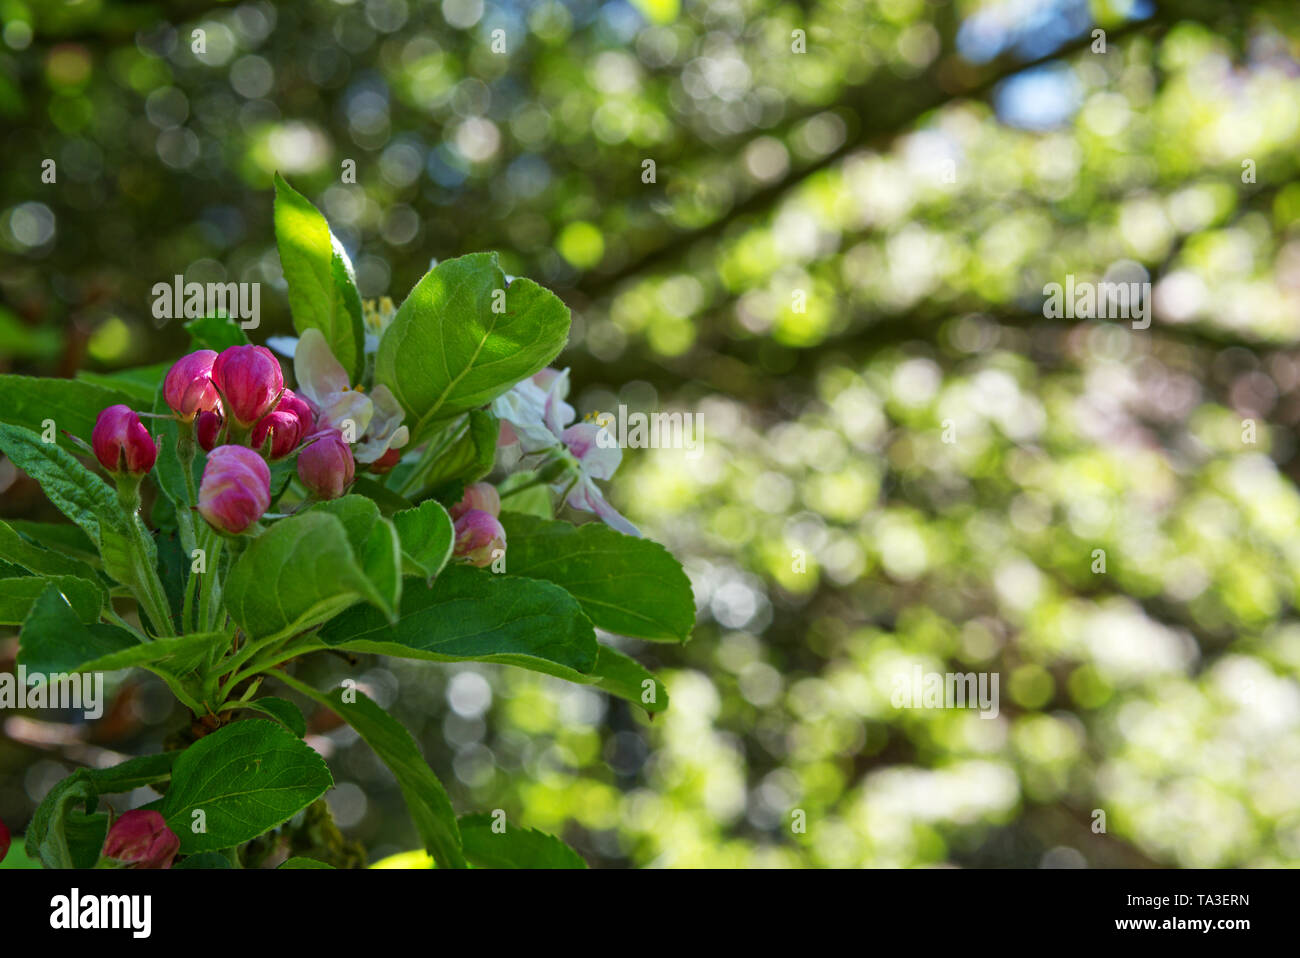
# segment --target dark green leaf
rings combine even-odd
[[[234,866],[226,855],[215,851],[210,851],[188,856],[173,865],[173,869],[233,869]]]
[[[466,867],[455,815],[444,787],[422,756],[415,741],[404,727],[370,699],[355,689],[341,688],[324,693],[286,676],[285,681],[292,687],[330,709],[350,724],[391,770],[396,778],[418,832],[428,851],[440,866],[459,868]]]
[[[334,866],[318,860],[304,857],[291,857],[278,866],[278,870],[291,869],[334,869]]]
[[[64,576],[46,578],[28,577],[0,579],[0,625],[15,625],[23,623],[27,618],[32,606],[44,591],[51,586],[69,603],[78,620],[83,623],[93,623],[98,621],[103,601],[103,593],[97,584],[76,577]]]
[[[88,382],[66,379],[29,377],[14,375],[0,375],[0,421],[29,429],[38,434],[43,432],[47,419],[54,422],[54,437],[60,446],[73,450],[77,448],[64,434],[64,430],[89,443],[96,418],[105,407],[118,404],[131,405],[132,399],[127,393]]]
[[[306,733],[306,725],[305,720],[299,708],[293,703],[285,699],[272,696],[267,696],[245,703],[243,707],[263,713],[278,721],[300,738],[304,737]]]
[[[468,566],[452,565],[444,570],[431,589],[409,580],[402,601],[400,621],[391,625],[379,612],[359,606],[338,617],[323,629],[320,636],[326,643],[351,650],[439,661],[477,660],[535,667],[540,663],[554,663],[579,672],[588,672],[596,663],[597,647],[592,627],[575,600],[560,588],[542,581],[500,576]]]
[[[580,855],[560,839],[535,829],[519,827],[503,821],[504,831],[495,831],[493,815],[475,814],[460,817],[459,822],[466,859],[477,867],[527,869],[585,869],[587,865]]]
[[[235,722],[193,743],[175,762],[172,781],[163,800],[163,814],[170,828],[180,837],[182,853],[189,854],[231,847],[246,842],[279,825],[323,795],[334,782],[324,762],[315,751],[278,723],[260,719]],[[192,813],[202,810],[206,831],[195,831],[201,821]]]
[[[57,576],[71,576],[98,583],[98,575],[91,566],[77,559],[38,546],[28,541],[6,522],[0,520],[0,558],[17,565],[36,575]]]
[[[77,380],[94,384],[108,390],[116,391],[129,397],[128,405],[138,410],[149,409],[152,405],[155,393],[161,384],[171,366],[170,362],[106,373],[99,373],[82,369],[77,374]]]
[[[508,573],[556,583],[574,596],[595,625],[609,632],[656,641],[687,641],[694,625],[695,609],[691,584],[678,562],[664,547],[650,540],[625,535],[594,521],[580,526],[507,512],[501,515],[507,542],[506,566]]]

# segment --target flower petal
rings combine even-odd
[[[611,441],[612,437],[603,427],[594,423],[583,422],[564,430],[562,437],[566,446],[578,461],[584,474],[596,479],[611,479],[621,463],[622,450]]]
[[[608,503],[601,492],[591,479],[584,475],[569,494],[566,501],[571,508],[594,513],[607,525],[615,530],[631,536],[641,537],[640,531]]]
[[[346,391],[350,384],[347,372],[333,355],[322,333],[318,329],[308,328],[300,337],[294,353],[294,369],[298,384],[298,391],[308,396],[323,409],[329,404],[330,394]]]

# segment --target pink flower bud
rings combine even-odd
[[[286,388],[281,395],[280,400],[276,407],[276,411],[290,413],[297,417],[302,424],[302,432],[304,438],[314,432],[316,417],[315,412],[311,405],[305,398]]]
[[[219,396],[211,378],[213,364],[217,357],[216,351],[204,349],[188,354],[176,362],[168,372],[164,381],[164,396],[167,403],[184,421],[191,421],[204,410],[215,410],[220,408]]]
[[[506,546],[506,533],[498,519],[489,513],[478,509],[469,509],[456,520],[454,526],[455,536],[454,555],[461,558],[468,559],[470,563],[478,567],[487,567],[494,559],[493,552],[499,549],[504,550]]]
[[[6,856],[10,847],[11,841],[10,833],[3,821],[0,821],[0,862],[2,862]]]
[[[487,513],[494,517],[500,516],[500,498],[497,489],[489,483],[478,482],[467,486],[460,501],[449,509],[449,514],[453,520],[458,519],[470,510],[479,510]]]
[[[157,447],[136,413],[126,406],[121,404],[108,407],[101,412],[92,431],[92,447],[97,458],[106,470],[113,473],[127,473],[137,476],[143,475],[151,470],[157,457]]]
[[[109,830],[100,856],[137,868],[146,869],[169,869],[179,849],[180,842],[178,836],[168,828],[163,816],[159,812],[136,809],[125,813],[113,823]]]
[[[215,529],[237,535],[244,531],[264,514],[270,505],[270,472],[267,463],[255,451],[241,446],[225,445],[215,449],[209,454],[200,485],[198,509],[200,513]]]
[[[281,367],[273,353],[265,347],[246,345],[230,347],[220,353],[212,366],[212,379],[220,392],[227,413],[242,427],[249,427],[271,410],[284,385]]]
[[[304,486],[319,499],[332,499],[340,497],[353,482],[355,471],[355,464],[351,450],[338,430],[327,430],[316,434],[300,452],[297,461],[297,473]]]
[[[386,474],[394,468],[400,460],[402,455],[403,449],[391,448],[379,458],[369,464],[369,469],[373,474],[382,475]]]
[[[196,438],[199,446],[206,452],[210,452],[216,444],[224,421],[220,414],[214,411],[206,410],[198,414],[196,422]]]
[[[286,389],[275,409],[258,421],[252,432],[251,443],[254,449],[263,451],[269,441],[269,458],[277,460],[289,455],[312,430],[314,423],[314,416],[309,406],[301,399]]]

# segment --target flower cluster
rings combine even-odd
[[[596,441],[602,427],[592,422],[573,423],[577,413],[566,400],[569,388],[568,371],[548,368],[521,382],[492,403],[492,411],[502,421],[499,442],[504,459],[519,460],[529,456],[560,465],[560,475],[551,486],[571,508],[594,513],[609,526],[628,535],[639,536],[639,531],[608,502],[594,481],[611,479],[621,462],[623,452],[616,446],[603,446]]]
[[[271,474],[268,464],[296,454],[297,476],[311,497],[324,500],[344,496],[361,468],[382,476],[396,465],[410,437],[399,402],[385,385],[377,385],[368,393],[352,384],[319,330],[309,329],[294,342],[294,366],[299,392],[286,388],[280,363],[268,348],[250,345],[231,346],[222,352],[201,349],[178,359],[166,376],[162,393],[182,427],[182,445],[195,442],[209,455],[198,492],[198,511],[212,527],[229,534],[242,534],[262,518],[271,505]],[[595,481],[610,479],[621,462],[621,449],[598,444],[599,425],[575,421],[575,409],[566,401],[569,385],[568,370],[545,369],[515,386],[492,403],[491,410],[501,421],[499,452],[503,464],[531,463],[571,508],[594,513],[614,529],[635,536],[639,531],[608,503]],[[119,404],[102,411],[93,430],[93,450],[102,466],[121,480],[137,479],[153,468],[158,448],[136,412]],[[504,548],[505,534],[499,520],[500,500],[493,486],[475,482],[450,512],[455,524],[457,555],[478,565],[489,565],[494,550]]]
[[[181,455],[195,443],[209,454],[198,491],[198,511],[212,527],[229,534],[242,534],[262,517],[271,505],[271,474],[268,464],[297,454],[297,475],[310,495],[323,500],[341,497],[353,483],[359,463],[379,474],[392,468],[409,438],[400,406],[387,387],[377,386],[370,395],[349,385],[347,376],[318,330],[310,330],[298,340],[294,365],[301,393],[286,388],[280,362],[267,347],[234,345],[220,352],[200,349],[177,360],[165,377],[162,394],[182,427]],[[103,409],[93,430],[93,450],[101,465],[121,481],[137,479],[153,469],[158,447],[135,411],[120,405]]]

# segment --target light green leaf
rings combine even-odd
[[[457,822],[448,796],[442,784],[421,754],[416,742],[404,727],[369,698],[354,689],[336,689],[327,693],[316,690],[288,676],[280,676],[288,685],[338,714],[362,737],[394,774],[421,839],[436,862],[445,867],[464,868],[465,864]]]
[[[499,419],[483,409],[470,409],[462,434],[438,458],[421,482],[422,487],[435,489],[455,481],[467,483],[473,482],[490,472],[494,463],[500,426]]]
[[[295,328],[300,334],[310,327],[320,329],[334,355],[348,372],[353,383],[360,383],[364,367],[364,333],[361,302],[346,254],[333,236],[325,219],[315,207],[277,174],[275,178],[275,231]]]
[[[446,510],[434,500],[427,500],[418,507],[393,514],[393,521],[399,533],[405,569],[409,574],[422,576],[430,585],[451,557],[454,545],[454,533],[453,524]]]
[[[695,607],[691,584],[678,562],[665,548],[652,540],[625,535],[594,521],[580,526],[508,512],[501,514],[507,542],[506,567],[510,574],[554,582],[576,598],[594,625],[609,632],[655,641],[688,641],[694,623]]]
[[[358,607],[338,617],[322,630],[319,637],[328,644],[350,650],[437,661],[479,660],[537,668],[550,662],[578,672],[588,672],[595,666],[598,648],[592,627],[575,600],[561,589],[547,582],[500,576],[461,564],[447,567],[429,589],[409,580],[403,597],[400,620],[392,625],[376,611]]]
[[[329,513],[338,517],[345,527],[350,545],[364,572],[382,601],[381,607],[394,621],[402,592],[402,552],[398,534],[393,522],[381,517],[378,505],[372,500],[360,495],[348,495],[337,499],[319,503],[312,507],[312,511]]]
[[[251,638],[291,635],[318,626],[359,601],[371,601],[381,610],[386,603],[359,565],[342,521],[334,514],[313,510],[278,522],[255,539],[231,568],[224,591],[228,612]]]
[[[529,515],[548,520],[554,518],[552,494],[549,484],[527,485],[538,477],[535,471],[524,470],[510,474],[498,487],[504,507],[517,514]],[[510,491],[521,486],[528,486],[517,492]]]
[[[223,849],[248,841],[279,825],[323,795],[334,782],[321,756],[277,722],[255,719],[231,723],[188,747],[175,762],[171,784],[163,801],[162,814],[181,841],[181,851],[186,854]],[[193,830],[201,819],[207,831]]]
[[[380,340],[375,367],[376,381],[388,386],[405,409],[413,443],[422,440],[436,422],[490,402],[519,381],[541,370],[561,351],[567,339],[570,322],[569,309],[553,294],[527,279],[516,279],[507,286],[495,254],[478,253],[444,261],[427,273],[406,298]],[[493,294],[504,289],[504,303]]]
[[[459,823],[466,857],[475,867],[526,869],[584,869],[588,867],[584,859],[574,850],[558,838],[535,829],[520,827],[505,821],[503,831],[494,831],[494,817],[485,813],[461,816]]]

